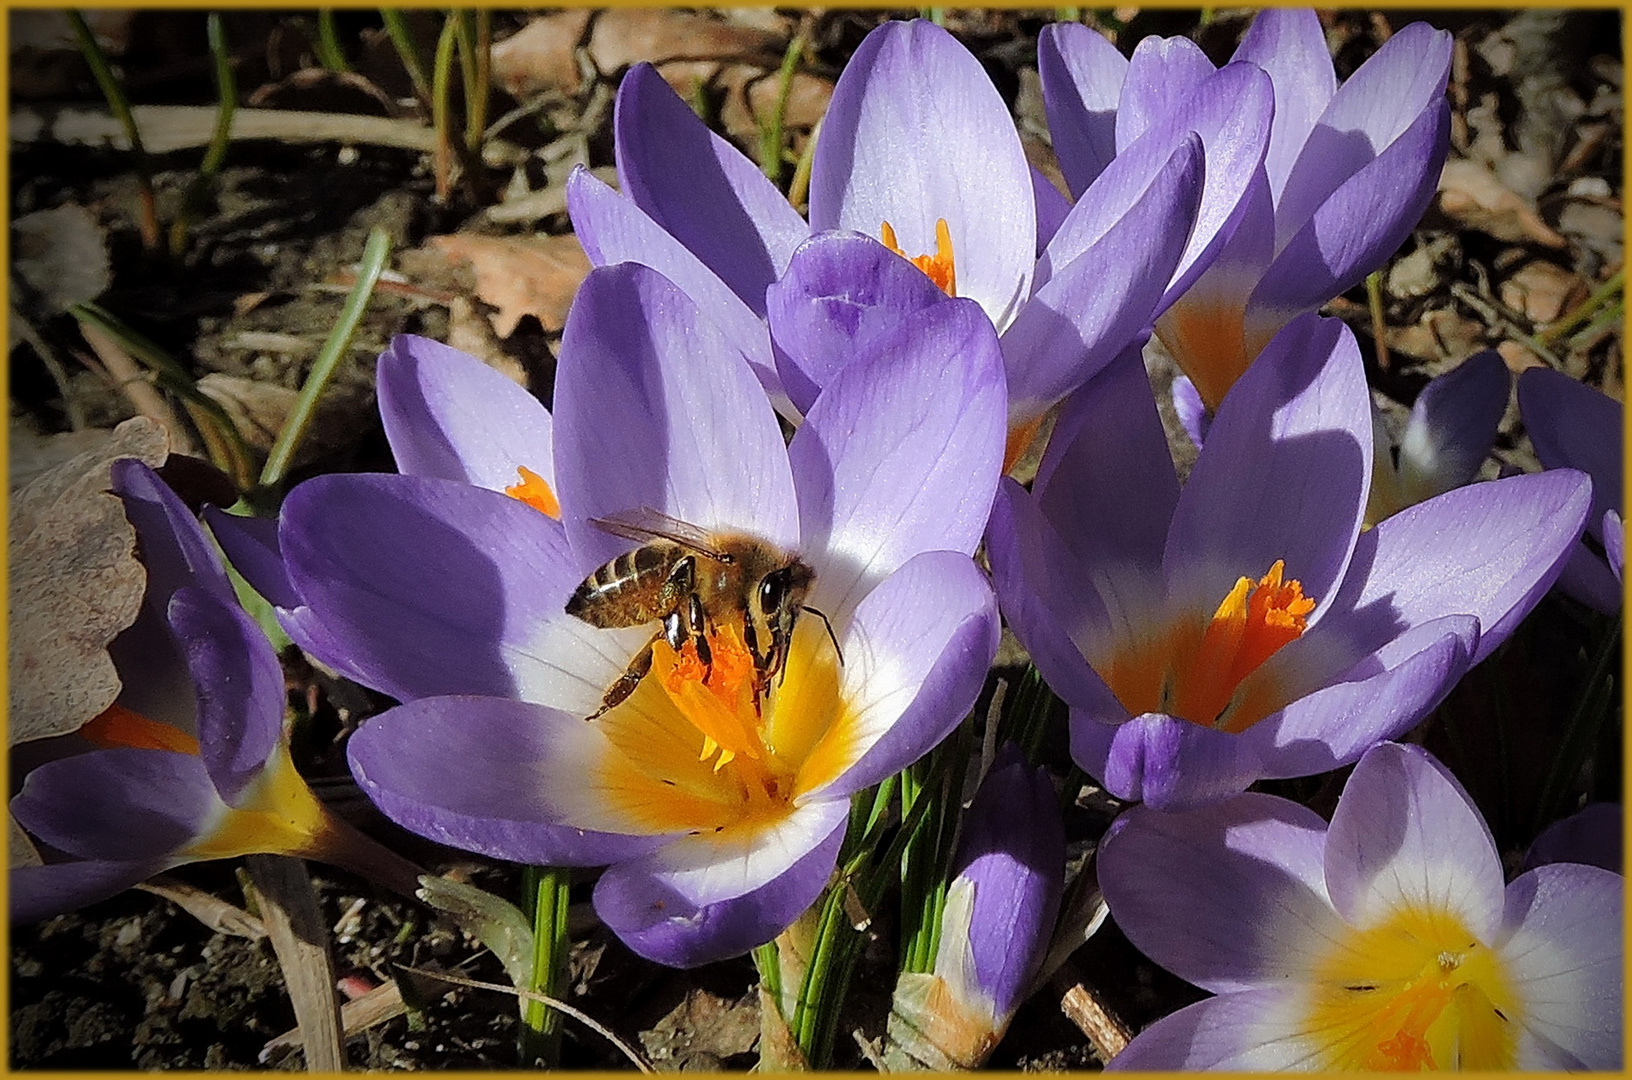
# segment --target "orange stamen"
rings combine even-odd
[[[712,665],[704,667],[694,642],[688,641],[677,654],[661,641],[654,648],[654,669],[664,688],[682,714],[703,736],[699,761],[718,755],[713,765],[716,771],[739,756],[762,762],[766,756],[753,701],[758,675],[754,662],[735,627],[726,622],[711,628],[708,637]]]
[[[526,504],[552,518],[559,518],[560,512],[559,504],[550,486],[536,473],[524,466],[517,465],[517,470],[521,482],[504,488],[506,494]]]
[[[936,252],[932,255],[908,256],[899,245],[893,228],[887,220],[881,224],[881,240],[891,251],[905,258],[926,275],[940,289],[949,296],[956,296],[955,261],[949,227],[945,219],[941,217],[936,224]]]
[[[1225,715],[1241,683],[1279,649],[1301,636],[1316,602],[1304,596],[1298,580],[1283,581],[1284,560],[1277,560],[1265,576],[1255,583],[1242,576],[1215,611],[1180,681],[1169,712],[1195,722],[1235,730]]]
[[[156,749],[196,755],[200,753],[199,743],[195,737],[169,724],[153,720],[115,704],[78,729],[80,736],[102,748],[121,748]]]

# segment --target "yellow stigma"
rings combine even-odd
[[[518,483],[505,488],[505,494],[526,504],[552,518],[559,518],[560,510],[558,502],[550,486],[536,473],[524,466],[516,466],[520,479]]]
[[[940,289],[949,296],[956,296],[956,283],[954,253],[949,227],[945,219],[941,217],[936,224],[936,252],[932,255],[908,256],[898,244],[896,234],[890,223],[886,221],[881,224],[881,239],[884,245],[896,254],[906,258],[927,276]]]
[[[1101,674],[1123,705],[1132,713],[1159,712],[1238,734],[1279,707],[1273,688],[1249,679],[1275,652],[1302,635],[1317,601],[1303,595],[1300,581],[1284,579],[1284,560],[1277,560],[1260,580],[1241,577],[1206,621],[1186,616],[1173,621],[1166,630],[1122,648],[1103,667]]]
[[[1521,1008],[1501,959],[1448,911],[1404,909],[1376,927],[1350,931],[1315,968],[1315,987],[1304,1021],[1304,1037],[1316,1048],[1318,1068],[1337,1070],[1416,1071],[1428,1069],[1493,1070],[1514,1068]]]
[[[692,641],[676,652],[661,637],[654,644],[651,670],[626,700],[596,721],[610,742],[610,751],[589,781],[607,792],[628,820],[624,827],[630,832],[717,831],[738,826],[751,827],[787,816],[798,797],[835,778],[858,757],[859,718],[841,700],[838,660],[820,620],[803,620],[797,625],[784,673],[761,689],[758,711],[753,700],[757,672],[737,625],[724,618],[715,622],[708,636],[711,665],[703,664]]]

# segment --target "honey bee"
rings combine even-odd
[[[815,571],[795,555],[747,534],[708,531],[648,507],[614,517],[590,519],[592,524],[613,535],[639,541],[643,544],[605,563],[581,583],[567,601],[565,612],[599,628],[622,628],[658,621],[662,625],[605,693],[599,708],[585,720],[593,720],[628,698],[651,668],[653,647],[661,637],[677,652],[690,640],[707,674],[713,667],[707,636],[709,625],[727,619],[740,622],[742,639],[755,665],[754,700],[756,715],[772,680],[784,674],[789,646],[800,613],[807,611],[822,619],[842,664],[843,657],[828,616],[804,603],[815,581]]]

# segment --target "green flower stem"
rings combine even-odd
[[[559,999],[564,997],[570,941],[568,930],[568,908],[570,872],[564,868],[526,867],[524,887],[532,905],[534,951],[531,978],[523,989]],[[553,1067],[559,1060],[561,1025],[559,1013],[537,999],[528,999],[525,1004],[520,1044],[520,1066],[530,1069],[539,1063]]]
[[[156,202],[147,155],[127,97],[89,27],[77,9],[68,9],[67,14],[78,45],[113,115],[123,130],[131,146],[138,185],[139,210],[138,225],[144,249],[150,253],[159,249],[160,235]]]
[[[1391,361],[1386,341],[1386,322],[1384,310],[1382,290],[1382,270],[1371,272],[1365,279],[1365,284],[1377,363],[1380,370],[1385,371],[1389,370]]]
[[[809,25],[804,25],[788,45],[779,71],[777,97],[771,116],[762,127],[759,153],[761,169],[772,182],[780,187],[783,169],[785,116],[793,79],[800,59],[809,44]]]
[[[178,260],[184,253],[193,215],[225,161],[230,143],[232,121],[236,110],[236,83],[219,14],[212,12],[207,16],[206,25],[207,42],[213,59],[213,73],[218,101],[216,121],[211,140],[197,173],[189,185],[181,210],[170,226],[170,253]]]
[[[451,193],[451,181],[453,150],[451,126],[451,73],[460,17],[457,12],[449,12],[445,18],[435,54],[432,81],[432,124],[436,136],[433,168],[437,200],[445,202]]]
[[[359,268],[356,282],[346,300],[339,318],[322,348],[300,392],[295,405],[272,447],[260,477],[260,487],[263,493],[277,487],[283,481],[295,451],[311,421],[318,403],[348,348],[390,253],[390,238],[383,228],[377,226],[369,233]]]
[[[461,42],[461,64],[465,97],[466,126],[465,149],[472,160],[479,160],[488,115],[491,56],[491,12],[484,8],[463,11]]]
[[[426,75],[424,60],[400,9],[381,9],[380,13],[384,27],[414,88],[416,95],[424,102],[429,103],[432,97],[431,85]]]
[[[314,45],[319,63],[324,67],[335,72],[345,73],[351,70],[341,46],[333,9],[324,8],[317,12],[317,37]]]
[[[821,120],[814,126],[796,165],[794,174],[789,186],[788,197],[790,204],[801,211],[805,210],[813,164],[814,154],[821,128]]]

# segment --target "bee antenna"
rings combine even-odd
[[[835,632],[827,615],[819,610],[809,606],[801,605],[801,609],[818,617],[823,621],[842,667],[844,661],[843,652],[837,640]]]

